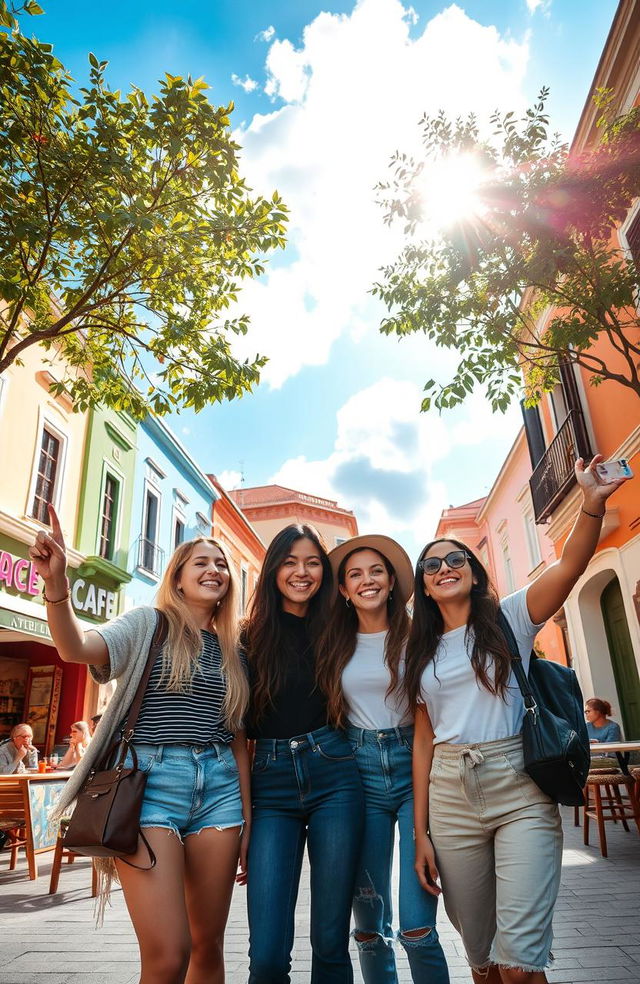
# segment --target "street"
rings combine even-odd
[[[89,862],[82,858],[62,868],[58,895],[47,896],[51,855],[40,855],[40,877],[32,883],[25,876],[26,862],[21,858],[17,872],[7,872],[8,856],[3,853],[0,871],[0,981],[4,984],[82,984],[135,984],[138,979],[137,948],[120,889],[113,893],[113,904],[106,914],[104,929],[96,931],[93,925]],[[563,810],[565,833],[562,883],[555,918],[554,968],[548,972],[549,982],[569,984],[606,980],[607,984],[640,984],[640,839],[634,827],[626,834],[619,825],[607,824],[609,859],[601,858],[593,836],[590,848],[582,846],[582,830],[573,826],[573,812]],[[236,889],[226,937],[227,984],[245,984],[247,973],[247,934],[243,890]],[[309,894],[305,868],[297,913],[297,933],[291,977],[293,984],[305,984],[310,980],[311,955],[308,942]],[[449,963],[452,984],[471,981],[459,940],[440,906],[439,928]],[[410,983],[408,965],[400,946],[397,950],[400,984]],[[361,982],[355,948],[352,942],[356,982]]]

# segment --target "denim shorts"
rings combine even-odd
[[[139,769],[147,775],[147,780],[140,820],[140,827],[163,827],[175,832],[181,839],[207,828],[223,829],[243,825],[243,819],[238,770],[233,752],[229,744],[215,743],[206,746],[171,744],[160,745],[141,743],[134,743]],[[132,761],[129,754],[127,764]]]

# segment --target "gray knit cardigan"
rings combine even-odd
[[[94,736],[81,760],[75,768],[65,787],[52,816],[58,819],[67,813],[91,770],[118,735],[118,729],[131,704],[145,667],[156,625],[155,608],[144,606],[130,610],[96,629],[103,637],[108,649],[109,663],[102,666],[90,666],[89,670],[96,682],[103,684],[117,679],[116,689],[99,723]]]

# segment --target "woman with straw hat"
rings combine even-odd
[[[400,835],[399,939],[406,951],[414,983],[447,984],[449,977],[445,957],[435,928],[438,886],[421,887],[414,871],[413,800],[411,763],[413,722],[402,687],[405,649],[410,627],[406,606],[413,592],[412,564],[402,547],[392,539],[381,535],[358,536],[336,547],[329,555],[338,589],[327,628],[320,646],[319,685],[328,695],[328,716],[334,727],[345,728],[354,749],[365,792],[365,828],[353,902],[356,941],[365,984],[396,984],[397,976],[393,946],[391,884],[394,836],[397,824]]]

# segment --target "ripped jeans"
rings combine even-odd
[[[354,749],[365,792],[365,829],[353,903],[356,942],[358,946],[361,969],[365,984],[398,984],[393,944],[391,884],[395,829],[398,824],[400,839],[399,931],[397,937],[405,950],[415,984],[449,984],[449,975],[445,957],[435,928],[437,898],[422,890],[414,869],[415,853],[413,822],[412,754],[412,727],[374,731],[348,727],[347,735]],[[361,936],[372,937],[362,941]]]

